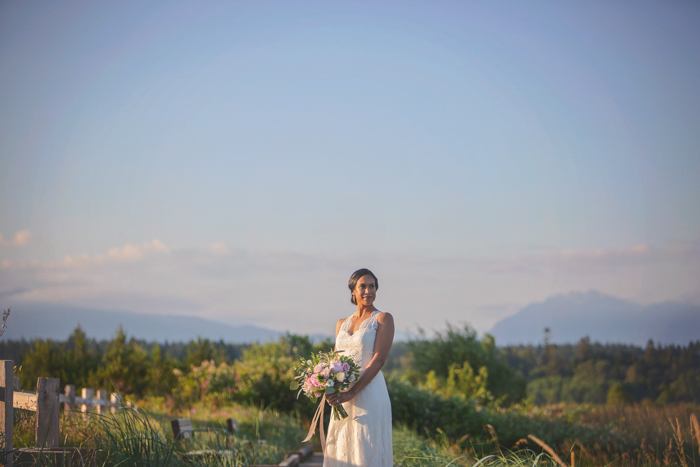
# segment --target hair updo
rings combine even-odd
[[[351,292],[351,304],[357,305],[356,299],[353,293],[356,287],[358,280],[362,277],[366,275],[370,275],[373,277],[375,285],[375,290],[378,290],[379,286],[377,277],[368,269],[364,268],[356,271],[352,274],[349,280],[348,286]]]

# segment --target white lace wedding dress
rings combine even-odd
[[[384,377],[380,371],[368,385],[350,401],[342,405],[348,413],[348,418],[340,420],[331,419],[328,433],[323,467],[393,467],[391,406]],[[343,323],[336,339],[336,350],[344,350],[344,354],[352,357],[361,365],[362,373],[373,357],[377,326],[377,315],[382,312],[376,311],[369,318],[362,322],[359,328],[354,334],[350,335],[351,318],[347,318]]]

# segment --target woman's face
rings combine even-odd
[[[363,276],[357,281],[354,292],[353,292],[358,305],[368,306],[372,304],[376,297],[376,285],[373,277],[370,274]]]

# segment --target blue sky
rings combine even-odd
[[[395,314],[400,325],[434,327],[445,321],[469,322],[482,331],[525,304],[559,293],[592,289],[645,303],[666,300],[700,302],[700,87],[700,5],[692,2],[486,2],[29,2],[0,3],[0,295],[4,307],[35,301],[195,315],[298,332],[329,332],[337,318],[350,314],[345,283],[354,268],[371,267],[382,279],[379,306]]]

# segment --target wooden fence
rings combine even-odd
[[[90,412],[105,413],[109,410],[114,412],[122,405],[118,394],[112,394],[107,400],[107,391],[82,388],[81,397],[76,396],[76,389],[74,385],[65,385],[64,394],[59,394],[60,379],[38,377],[36,393],[30,393],[14,391],[14,361],[4,360],[0,363],[0,434],[4,440],[5,464],[11,464],[13,459],[13,409],[36,411],[36,447],[41,448],[56,448],[59,444],[59,418],[60,404],[64,403],[64,411],[81,411],[86,417]]]

